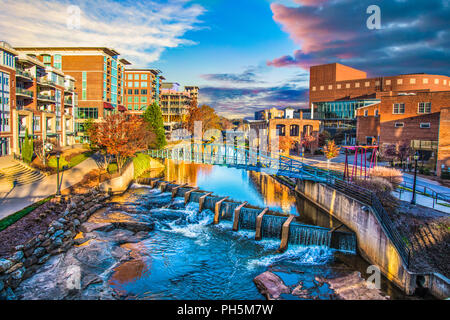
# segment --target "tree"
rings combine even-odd
[[[156,139],[152,139],[153,144],[148,147],[155,147],[158,149],[162,148],[167,144],[165,134],[164,123],[161,110],[157,102],[155,102],[148,107],[143,114],[143,118],[147,124],[149,130],[155,133]]]
[[[28,131],[28,130],[26,127],[25,134],[25,138],[23,143],[21,153],[22,151],[22,159],[27,163],[31,163],[33,156],[34,151],[33,148],[33,138],[29,136]]]
[[[403,168],[403,162],[411,155],[413,151],[410,145],[407,141],[403,141],[398,147],[397,156],[399,159],[401,163],[401,168]]]
[[[329,140],[325,146],[323,147],[324,151],[324,153],[328,161],[338,156],[340,151],[340,147],[337,147],[337,146],[334,141],[335,140]]]
[[[207,105],[202,105],[201,107],[193,106],[189,107],[189,112],[185,123],[185,127],[192,135],[194,132],[194,125],[196,121],[202,121],[202,135],[209,129],[214,129],[223,130],[220,119],[213,108]]]
[[[331,140],[331,133],[325,130],[319,134],[318,143],[319,147],[323,147],[327,142],[330,138]]]
[[[290,137],[284,136],[280,136],[279,139],[279,149],[284,153],[287,155],[289,155],[290,151],[291,150],[294,143],[294,140]]]
[[[393,162],[397,156],[397,149],[395,144],[389,144],[382,148],[382,154],[383,158],[391,162],[391,163],[393,167]]]
[[[312,146],[316,139],[313,135],[307,135],[303,137],[301,142],[302,146],[303,147],[311,152]]]
[[[156,140],[156,135],[151,131],[143,118],[137,115],[118,113],[104,118],[103,121],[97,122],[89,129],[88,134],[91,140],[95,145],[104,150],[106,163],[108,155],[113,155],[116,159],[118,168],[120,174],[127,158],[132,156],[139,151],[146,150],[149,144]]]

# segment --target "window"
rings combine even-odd
[[[134,82],[134,86],[137,87],[139,87],[139,82]]]
[[[368,110],[366,110],[368,109],[364,110],[364,117],[367,117],[368,115]]]
[[[402,122],[397,122],[394,124],[395,128],[400,128],[404,127],[404,123]]]
[[[128,104],[128,110],[132,110],[132,104]]]
[[[347,83],[346,86],[346,88],[350,88],[350,83]]]
[[[290,136],[299,136],[299,126],[297,125],[291,125],[290,128]]]
[[[430,123],[420,123],[420,128],[430,128],[431,127]]]
[[[393,114],[404,114],[405,110],[405,106],[404,103],[397,103],[393,105]]]
[[[141,87],[147,87],[147,82],[141,82]]]
[[[139,80],[139,74],[135,74],[134,76],[134,80]]]
[[[378,117],[379,115],[379,110],[377,109],[375,109],[374,113],[375,117]]]
[[[139,102],[139,97],[134,97],[134,102],[137,103]]]
[[[139,95],[139,89],[135,89],[134,92],[135,95]]]
[[[398,85],[403,84],[403,79],[397,79],[397,83]]]
[[[131,99],[133,98],[129,96],[128,98],[127,96],[127,100],[129,104],[130,103],[134,100]]]
[[[51,63],[51,56],[49,55],[44,55],[43,58],[43,62],[46,63]]]
[[[283,124],[278,124],[277,126],[276,124],[276,129],[279,136],[285,136],[285,125]]]
[[[133,87],[133,82],[128,82],[128,87]]]
[[[359,88],[360,87],[360,83],[358,82],[356,83],[355,84],[355,88]]]
[[[391,85],[391,80],[386,80],[386,85]]]
[[[132,89],[128,89],[128,94],[131,95],[133,94],[133,90]]]
[[[139,110],[139,104],[135,104],[134,106],[134,110]]]
[[[147,95],[147,89],[142,89],[141,92],[142,95]]]
[[[314,85],[312,88],[312,91],[316,91],[316,87]]]
[[[90,119],[88,118],[97,119],[98,117],[98,109],[96,108],[76,108],[76,118],[81,119]]]
[[[337,84],[337,89],[341,89],[341,84]]]
[[[423,84],[428,84],[428,78],[424,78],[423,80]]]
[[[87,98],[87,73],[88,72],[84,71],[82,73],[82,100],[86,100]]]
[[[330,90],[332,90],[333,86],[331,85],[329,85],[328,88]]]
[[[128,74],[127,80],[128,79],[129,80],[133,80],[133,75],[132,74]]]
[[[320,90],[323,91],[324,90],[324,86],[320,86]]]
[[[380,85],[380,81],[377,80],[375,83],[376,86],[379,86]]]
[[[420,102],[418,108],[418,113],[431,113],[431,102]]]
[[[368,81],[365,82],[365,87],[369,87],[370,86],[370,82]]]
[[[147,97],[143,96],[141,98],[141,103],[147,103]]]
[[[415,78],[411,78],[410,80],[410,84],[415,84],[416,83],[416,79]]]
[[[147,79],[147,74],[142,74],[141,76],[141,80],[147,80],[148,78]]]
[[[439,79],[435,79],[434,83],[437,84],[439,84]]]

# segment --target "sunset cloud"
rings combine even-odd
[[[299,47],[293,54],[288,54],[268,61],[267,65],[277,67],[290,67],[294,66],[307,69],[312,65],[335,62],[339,62],[369,71],[373,75],[415,72],[425,72],[443,74],[448,74],[450,67],[450,26],[447,21],[450,14],[449,0],[409,1],[384,1],[378,3],[381,10],[381,30],[369,30],[366,26],[366,20],[369,16],[366,12],[367,6],[375,4],[373,0],[350,1],[346,0],[336,1],[321,1],[295,0],[302,6],[290,7],[280,4],[271,4],[273,18]]]

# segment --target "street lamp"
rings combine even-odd
[[[417,150],[414,155],[415,167],[414,174],[413,189],[412,193],[413,191],[412,197],[411,204],[416,204],[416,188],[417,170],[417,162],[419,158],[419,153]]]
[[[60,189],[60,183],[59,166],[59,162],[61,153],[58,149],[56,152],[55,150],[55,155],[57,163],[57,188],[56,195],[58,198],[61,194]]]

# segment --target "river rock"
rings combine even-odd
[[[61,229],[59,230],[53,234],[54,235],[50,238],[53,240],[55,240],[55,239],[63,236],[64,232],[65,231]]]
[[[24,245],[19,245],[15,247],[16,252],[17,251],[21,251],[24,250]]]
[[[290,294],[290,289],[286,286],[281,278],[275,274],[269,271],[266,271],[253,279],[253,280],[259,291],[262,295],[266,296],[267,300],[279,299],[281,294],[285,293],[286,294]]]
[[[110,231],[114,229],[114,225],[113,224],[108,222],[102,223],[96,223],[86,222],[81,225],[80,230],[85,233],[90,233],[90,232],[98,230],[99,231]]]
[[[46,252],[45,248],[41,247],[37,247],[32,254],[38,258],[42,257]]]
[[[11,273],[11,275],[12,279],[19,280],[21,280],[23,276],[26,269],[24,268],[26,267],[22,267],[18,269],[15,272]]]
[[[0,259],[0,273],[5,271],[11,268],[14,264],[14,262],[10,260],[6,259]]]
[[[22,268],[23,264],[24,263],[18,263],[14,265],[11,268],[6,271],[7,274],[10,274],[21,268]]]
[[[36,262],[37,264],[38,258],[38,257],[34,255],[31,256],[24,261],[24,266],[26,267],[30,267],[30,266],[35,264]],[[45,253],[45,248],[44,251]]]
[[[152,221],[153,222],[133,221],[128,221],[124,222],[114,222],[114,225],[118,228],[129,230],[135,233],[137,232],[144,231],[150,231],[154,230],[155,223]]]
[[[38,263],[39,264],[42,264],[48,261],[51,255],[49,254],[47,254],[43,256],[38,260],[37,264]]]
[[[14,293],[11,288],[9,288],[9,287],[2,291],[0,291],[0,300],[17,300],[17,299]]]
[[[24,254],[23,251],[16,251],[10,259],[15,262],[19,262],[20,261],[24,258]]]
[[[63,224],[58,221],[53,221],[51,224],[52,227],[53,225],[54,229],[62,229],[64,228]]]

